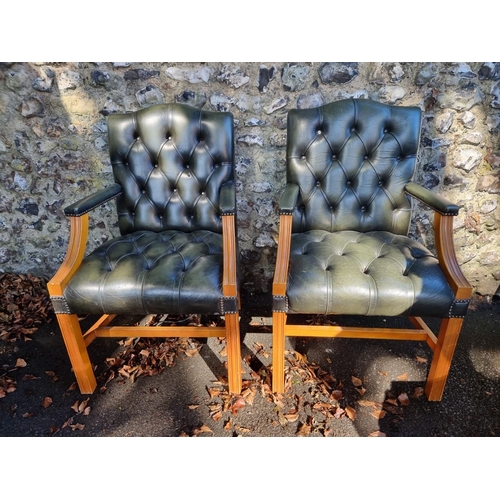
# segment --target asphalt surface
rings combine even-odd
[[[270,295],[244,293],[242,297],[244,312],[241,319],[244,392],[240,398],[229,397],[225,383],[224,343],[215,339],[184,344],[173,360],[173,365],[154,375],[132,378],[117,374],[111,381],[109,367],[104,360],[114,358],[126,348],[116,339],[97,339],[88,347],[99,383],[95,394],[83,396],[79,393],[56,321],[42,325],[30,340],[0,341],[0,375],[4,390],[0,403],[0,437],[178,437],[354,437],[358,436],[405,437],[492,437],[500,435],[500,303],[486,299],[475,299],[466,318],[442,401],[430,402],[421,393],[431,356],[431,350],[422,342],[334,339],[299,339],[288,344],[292,387],[281,399],[269,391],[272,344],[270,326]]]

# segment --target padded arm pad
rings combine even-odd
[[[443,215],[457,215],[460,207],[452,203],[443,197],[413,182],[406,183],[405,189],[409,194],[439,213]]]
[[[228,183],[223,185],[221,189],[220,200],[220,205],[221,211],[223,215],[230,215],[235,213],[236,207],[235,205],[236,197],[235,185],[232,183]]]
[[[284,215],[291,214],[294,208],[296,207],[299,195],[299,186],[296,184],[290,183],[285,186],[285,189],[281,196],[280,201],[280,214]]]
[[[70,205],[64,209],[65,216],[69,216],[78,217],[113,199],[122,193],[122,187],[118,184],[114,184],[88,196]]]

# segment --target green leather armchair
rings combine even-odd
[[[461,271],[454,252],[452,221],[460,208],[439,195],[412,182],[420,139],[421,111],[418,107],[391,106],[370,100],[347,99],[311,109],[293,109],[287,115],[286,186],[280,200],[280,225],[276,266],[273,283],[273,391],[285,391],[284,362],[284,346],[286,336],[310,336],[391,339],[426,341],[434,352],[426,387],[428,400],[441,400],[454,350],[471,295],[471,288]],[[409,329],[374,329],[334,326],[291,325],[286,322],[288,314],[356,315],[371,316],[406,316],[412,321]],[[408,237],[414,197],[435,210],[434,227],[437,258],[419,242]],[[421,317],[437,317],[442,319],[439,334],[435,335]]]
[[[97,385],[86,347],[97,337],[226,337],[229,390],[234,393],[241,393],[241,368],[239,318],[240,299],[237,266],[237,244],[236,240],[233,118],[230,113],[204,111],[181,104],[162,104],[134,112],[109,115],[108,120],[109,151],[115,183],[103,190],[65,207],[65,213],[71,222],[69,246],[65,260],[48,286],[58,320],[81,393],[92,393]],[[115,315],[171,314],[175,315],[194,314],[223,315],[225,323],[223,327],[117,326],[112,324]],[[114,199],[116,203],[120,235],[101,245],[84,258],[88,231],[88,213],[100,205]],[[81,332],[78,315],[99,315],[100,319],[85,333]]]

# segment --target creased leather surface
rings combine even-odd
[[[222,227],[219,203],[221,185],[234,182],[233,165],[233,121],[231,113],[204,111],[181,104],[167,104],[153,106],[134,113],[116,114],[108,116],[108,134],[109,150],[115,181],[123,187],[124,194],[117,199],[119,226],[122,235],[138,230],[153,230],[176,229],[187,231],[202,229],[220,232]]]
[[[392,316],[405,315],[447,317],[454,302],[454,296],[434,256],[419,243],[405,236],[379,231],[363,233],[355,231],[330,232],[321,230],[313,230],[308,232],[292,234],[292,240],[287,294],[290,313],[372,315]]]
[[[168,313],[175,314],[202,313],[211,314],[220,312],[220,299],[222,295],[222,238],[220,234],[207,231],[196,231],[187,234],[171,230],[162,232],[140,231],[110,240],[86,257],[63,293],[72,313],[83,314],[113,313],[122,314],[153,314]]]
[[[319,229],[334,231],[349,229],[358,231],[385,230],[398,234],[407,234],[411,217],[411,200],[403,188],[413,177],[420,132],[421,110],[416,107],[389,106],[370,100],[349,99],[335,102],[316,108],[291,110],[288,115],[287,144],[287,182],[300,186],[300,198],[294,212],[293,231]]]

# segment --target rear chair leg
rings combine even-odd
[[[72,367],[81,393],[84,394],[92,394],[96,388],[97,384],[80,326],[77,315],[73,314],[56,314],[59,325],[69,356]]]
[[[273,312],[273,352],[272,375],[272,388],[273,392],[280,393],[284,393],[284,367],[285,345],[285,335],[286,313],[282,312]]]
[[[463,318],[447,318],[442,320],[441,326],[428,377],[425,391],[429,401],[441,401],[452,360],[463,322]]]

